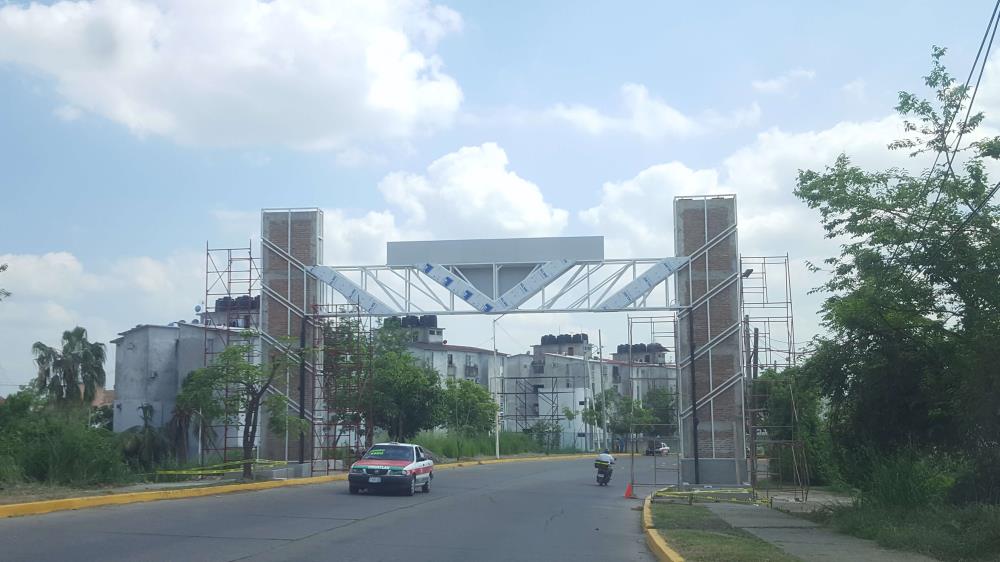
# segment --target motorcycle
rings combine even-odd
[[[596,482],[600,486],[606,486],[610,481],[613,470],[609,463],[604,463],[599,461],[594,463],[597,470]]]

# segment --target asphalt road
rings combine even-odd
[[[570,560],[574,561],[651,560],[640,529],[639,501],[622,498],[629,471],[626,459],[607,488],[596,486],[590,460],[524,462],[437,471],[431,493],[412,496],[350,495],[344,482],[200,498],[98,508],[0,520],[0,560],[9,561],[130,561],[319,560],[468,561]]]

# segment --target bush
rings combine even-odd
[[[890,455],[879,457],[868,455],[872,460],[868,463],[869,473],[862,486],[862,502],[888,507],[909,508],[924,507],[943,503],[955,482],[955,475],[959,468],[958,463],[945,457],[937,455],[923,455],[911,450],[902,450]]]
[[[983,505],[953,506],[936,506],[912,509],[889,507],[872,504],[860,504],[855,506],[836,507],[828,514],[829,520],[838,530],[861,538],[874,540],[884,547],[923,553],[945,560],[993,560],[1000,551],[1000,507]]]
[[[30,390],[12,395],[0,408],[0,481],[34,481],[44,483],[70,485],[89,485],[113,483],[128,480],[130,476],[117,438],[110,430],[89,427],[87,410],[66,408],[53,409],[45,407]]]

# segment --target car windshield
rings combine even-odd
[[[369,450],[363,457],[365,459],[400,460],[412,461],[414,457],[413,449],[410,447],[395,445],[376,445]]]

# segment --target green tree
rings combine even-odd
[[[602,427],[606,426],[610,434],[617,436],[627,436],[634,433],[645,433],[652,430],[655,422],[653,411],[630,397],[622,396],[614,389],[607,389],[596,397],[582,412],[582,418],[585,423]]]
[[[101,428],[109,430],[109,431],[113,429],[113,409],[111,405],[104,405],[93,407],[90,414],[90,426],[94,428]]]
[[[968,112],[969,89],[957,82],[943,66],[944,49],[934,48],[931,71],[924,82],[934,95],[930,100],[902,91],[896,110],[906,119],[906,135],[888,148],[909,150],[914,155],[936,156],[939,165],[916,175],[901,169],[867,171],[853,165],[845,154],[823,171],[800,171],[795,194],[820,213],[828,237],[843,240],[841,254],[824,262],[830,278],[820,289],[829,293],[821,313],[829,335],[814,342],[814,353],[803,368],[830,404],[829,424],[839,460],[856,482],[867,468],[851,462],[850,453],[865,445],[884,452],[908,446],[982,456],[998,455],[1000,385],[996,385],[996,365],[1000,363],[1000,291],[996,273],[1000,268],[1000,208],[986,199],[992,187],[986,163],[1000,156],[1000,137],[970,141],[984,114]],[[968,141],[957,157],[954,151],[960,138]],[[995,470],[992,482],[1000,482],[1000,471]]]
[[[651,419],[651,432],[658,436],[670,436],[675,434],[677,430],[676,393],[667,388],[654,388],[646,393],[643,398],[643,405],[649,410]]]
[[[465,438],[480,436],[488,433],[495,428],[498,406],[488,391],[473,381],[462,379],[455,380],[448,378],[441,400],[443,424],[458,440],[459,457],[462,453],[462,443]]]
[[[754,383],[752,394],[756,403],[752,407],[765,411],[761,425],[766,427],[769,440],[802,440],[805,450],[805,462],[809,465],[809,483],[819,485],[832,483],[838,480],[836,469],[831,458],[832,452],[829,433],[824,422],[824,412],[821,394],[815,383],[815,378],[808,371],[815,366],[807,362],[805,366],[790,367],[779,373],[771,369],[765,370]],[[774,450],[767,455],[781,463],[780,473],[785,480],[791,482],[793,471],[791,452]],[[801,468],[803,459],[797,458]]]
[[[274,382],[278,375],[297,364],[298,356],[280,349],[271,348],[266,360],[261,365],[252,361],[254,333],[243,333],[244,343],[231,344],[220,353],[213,364],[193,372],[186,377],[177,401],[186,410],[199,412],[204,418],[235,426],[242,435],[243,478],[248,479],[252,478],[252,459],[262,412],[267,412],[270,430],[276,433],[283,433],[286,429],[295,432],[303,428],[297,416],[288,412],[288,400],[284,395],[272,392]]]
[[[145,403],[138,407],[138,411],[142,420],[142,425],[130,428],[121,434],[122,449],[126,459],[136,467],[143,470],[152,470],[169,456],[169,442],[162,429],[152,424],[156,412],[151,404]]]
[[[93,401],[98,387],[103,388],[106,380],[104,365],[106,359],[105,344],[89,341],[87,331],[80,326],[63,333],[60,349],[50,347],[41,342],[33,344],[32,349],[38,369],[36,384],[40,390],[47,393],[58,403],[78,404],[82,401],[89,404]],[[81,395],[81,385],[84,389]]]
[[[441,418],[442,391],[437,372],[418,363],[416,359],[404,351],[384,351],[375,357],[375,367],[367,389],[367,398],[370,404],[370,421],[373,426],[384,429],[392,440],[404,441],[413,437],[419,432],[439,425]]]

